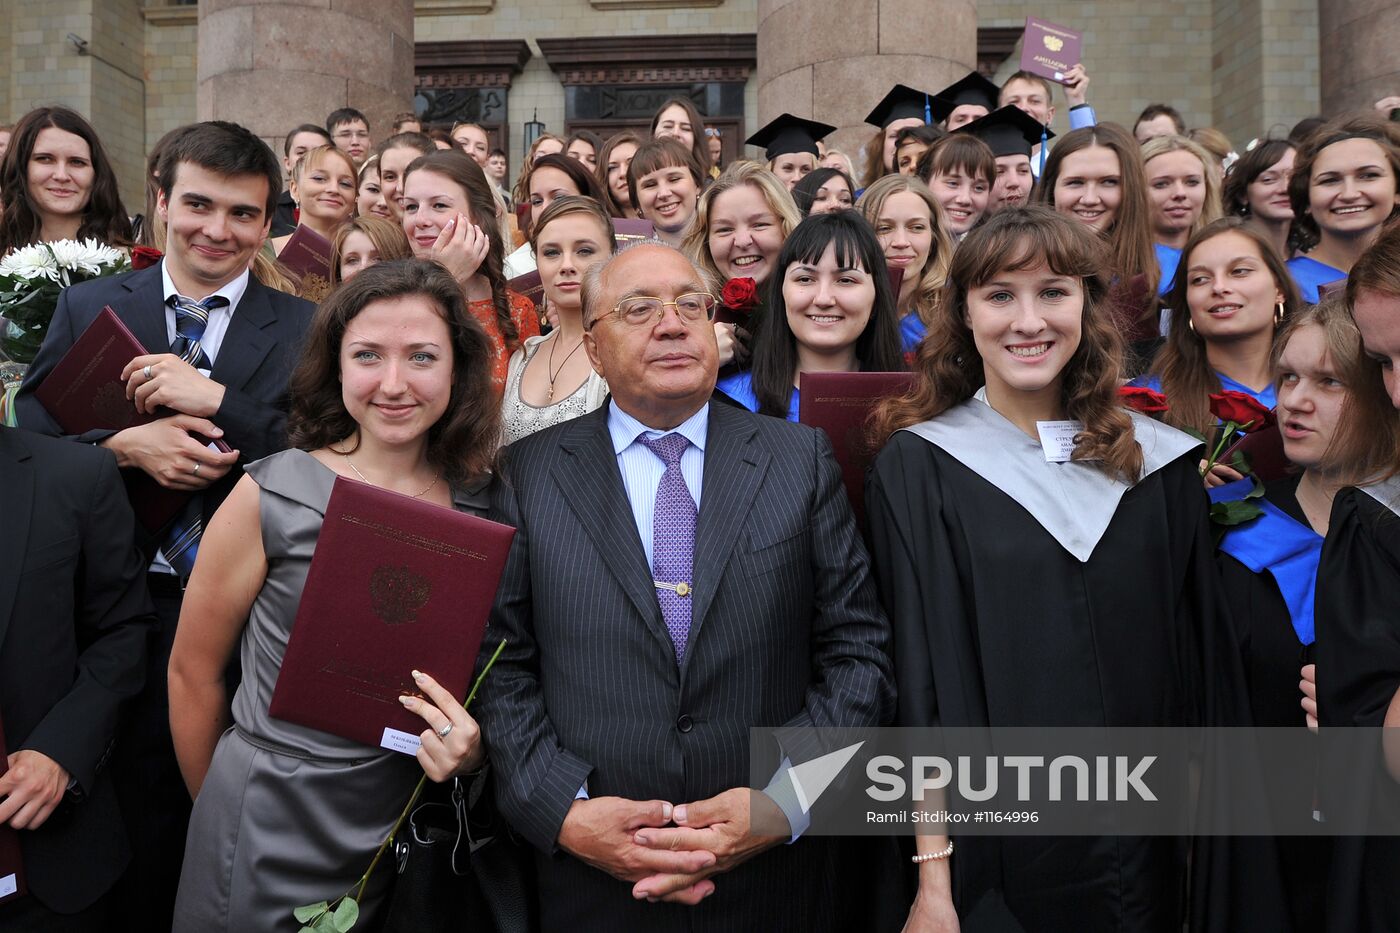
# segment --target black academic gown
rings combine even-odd
[[[1140,441],[1150,431],[1181,453],[1125,491],[1087,560],[1078,559],[1016,500],[944,449],[910,432],[897,432],[878,455],[868,481],[867,502],[875,568],[894,636],[900,726],[1183,726],[1197,723],[1242,724],[1248,716],[1235,639],[1221,613],[1196,447],[1182,444],[1180,434],[1134,415]],[[1181,933],[1186,914],[1187,846],[1181,839],[1110,836],[1062,838],[973,836],[959,839],[951,864],[954,900],[966,933],[1022,928],[1036,933],[1114,931]],[[1194,908],[1215,929],[1284,929],[1233,923],[1232,879],[1218,854],[1197,854],[1197,869],[1214,875],[1195,889],[1211,903]],[[1017,441],[1006,433],[959,424],[962,441],[1000,452]],[[1056,468],[1095,469],[1083,464],[1054,464]],[[989,919],[985,927],[968,921],[972,914]]]
[[[1379,728],[1400,682],[1400,516],[1395,510],[1400,494],[1400,481],[1392,480],[1373,488],[1376,495],[1361,489],[1344,489],[1334,501],[1319,568],[1315,610],[1319,719],[1325,746],[1328,727]],[[1400,836],[1338,838],[1335,842],[1327,893],[1327,929],[1336,933],[1379,933],[1400,930]],[[1342,807],[1355,808],[1395,823],[1400,810],[1400,788],[1376,758],[1367,762],[1341,761],[1328,757],[1323,766],[1370,775],[1369,786],[1355,787],[1342,800],[1323,792],[1323,813]]]
[[[1241,640],[1240,648],[1254,726],[1270,728],[1305,728],[1299,684],[1302,664],[1312,662],[1312,650],[1299,642],[1288,608],[1274,578],[1267,570],[1257,573],[1227,553],[1217,552],[1216,559],[1224,596]],[[1323,903],[1331,846],[1330,838],[1296,836],[1277,839],[1285,892],[1296,932],[1323,930]],[[1296,497],[1301,473],[1266,484],[1264,497],[1287,515],[1305,526],[1309,523]],[[1272,806],[1310,814],[1315,802],[1312,796],[1300,797],[1283,789],[1298,787],[1297,781],[1288,780],[1269,785]],[[1316,771],[1316,756],[1296,765],[1303,771]]]

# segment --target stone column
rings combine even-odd
[[[897,82],[933,93],[976,67],[977,0],[840,0],[758,0],[758,122],[760,126],[785,111],[839,127],[827,141],[848,154],[861,172],[860,149],[872,138],[875,128],[864,125],[863,118]]]
[[[197,108],[200,120],[218,119],[240,123],[268,141],[280,155],[281,138],[301,122],[321,123],[334,109],[349,106],[366,113],[374,142],[387,137],[394,113],[412,108],[414,65],[414,1],[408,0],[203,0],[199,3]]]
[[[1400,6],[1388,0],[1318,0],[1322,111],[1328,115],[1359,109],[1370,110],[1375,100],[1400,93],[1400,57],[1395,53],[1400,44]]]

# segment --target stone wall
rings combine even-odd
[[[1084,62],[1092,80],[1089,97],[1100,119],[1131,125],[1142,108],[1153,102],[1168,102],[1180,109],[1189,127],[1216,126],[1239,147],[1271,130],[1282,135],[1296,120],[1318,111],[1318,0],[1162,0],[1085,4],[1069,0],[979,0],[979,26],[1020,26],[1028,14],[1084,31]],[[1018,68],[1020,46],[998,71],[998,81]],[[1066,108],[1059,98],[1055,131],[1067,130]]]
[[[551,133],[563,131],[565,115],[563,86],[540,51],[536,39],[610,36],[635,34],[642,43],[647,36],[718,33],[754,33],[757,28],[757,0],[702,0],[692,3],[655,0],[465,0],[459,3],[440,0],[418,0],[415,39],[421,42],[478,39],[526,39],[533,55],[512,83],[509,99],[511,179],[518,173],[524,126],[536,113]],[[745,126],[757,129],[756,80],[751,76],[745,88]],[[434,8],[474,12],[453,12],[441,15],[424,15]]]

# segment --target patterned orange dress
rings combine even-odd
[[[469,310],[483,327],[493,348],[492,371],[492,380],[498,399],[503,397],[508,370],[509,359],[515,347],[507,348],[496,319],[496,312],[493,300],[483,299],[469,302]],[[539,336],[541,332],[538,313],[529,299],[513,291],[507,290],[510,307],[511,319],[518,331],[517,346],[521,345],[527,337]]]

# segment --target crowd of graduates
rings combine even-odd
[[[280,158],[243,127],[211,121],[170,131],[148,153],[146,203],[130,213],[92,124],[67,107],[40,107],[0,130],[0,257],[33,244],[92,239],[128,252],[135,270],[68,289],[0,427],[0,516],[74,530],[59,541],[17,528],[0,577],[0,824],[19,833],[30,893],[0,904],[3,929],[296,929],[297,899],[354,882],[420,772],[449,785],[490,765],[507,821],[542,776],[506,728],[532,729],[490,685],[474,718],[428,677],[413,708],[426,722],[418,760],[281,725],[265,709],[332,481],[337,476],[525,526],[504,490],[580,419],[598,427],[639,517],[620,418],[651,442],[681,432],[706,462],[718,462],[689,419],[722,406],[761,423],[801,420],[803,374],[910,373],[910,382],[872,407],[863,519],[849,511],[749,543],[752,574],[784,566],[814,533],[843,536],[841,605],[860,617],[875,686],[843,726],[1257,726],[1317,730],[1400,726],[1400,246],[1400,129],[1389,98],[1364,111],[1316,115],[1281,134],[1234,142],[1161,103],[1110,122],[1088,104],[1089,75],[1078,65],[1058,85],[1025,71],[998,86],[976,72],[937,92],[899,85],[872,106],[868,143],[849,154],[824,144],[836,127],[784,112],[747,139],[764,157],[719,164],[721,136],[687,98],[665,102],[646,129],[539,136],[514,179],[481,125],[427,126],[411,112],[380,128],[349,107],[288,130]],[[941,930],[1400,930],[1400,844],[1391,838],[1270,839],[1258,848],[1167,838],[956,836],[898,840],[839,875],[836,909],[807,928]],[[121,377],[145,423],[75,435],[34,395],[104,305],[147,343]],[[624,874],[570,846],[579,829],[561,814],[555,850],[525,831],[542,866],[570,858],[631,900],[665,902],[721,929],[752,913],[725,902],[726,873],[775,849]],[[118,470],[191,497],[171,525],[146,529],[133,519]],[[279,259],[302,227],[328,242],[327,289],[316,294]],[[543,683],[550,636],[503,596],[491,626],[526,630],[535,654],[502,660]],[[45,500],[23,464],[53,461],[52,478],[92,470],[81,498]],[[637,538],[652,563],[650,492],[676,494],[686,461],[657,463]],[[1400,808],[1397,765],[1378,760],[1369,786],[1377,812]],[[596,760],[570,815],[617,781]],[[360,890],[366,925],[391,894],[387,876]],[[680,638],[674,669],[700,664],[707,643]],[[703,530],[718,476],[689,490]],[[514,571],[570,581],[576,567],[520,565]],[[786,806],[794,850],[815,845]],[[668,419],[669,402],[679,396],[704,403]],[[1067,445],[1047,441],[1046,426],[1069,424]],[[1062,96],[1071,129],[1048,130]],[[823,607],[790,623],[817,633]],[[1292,800],[1325,818],[1330,800]],[[635,714],[598,705],[596,720]]]

